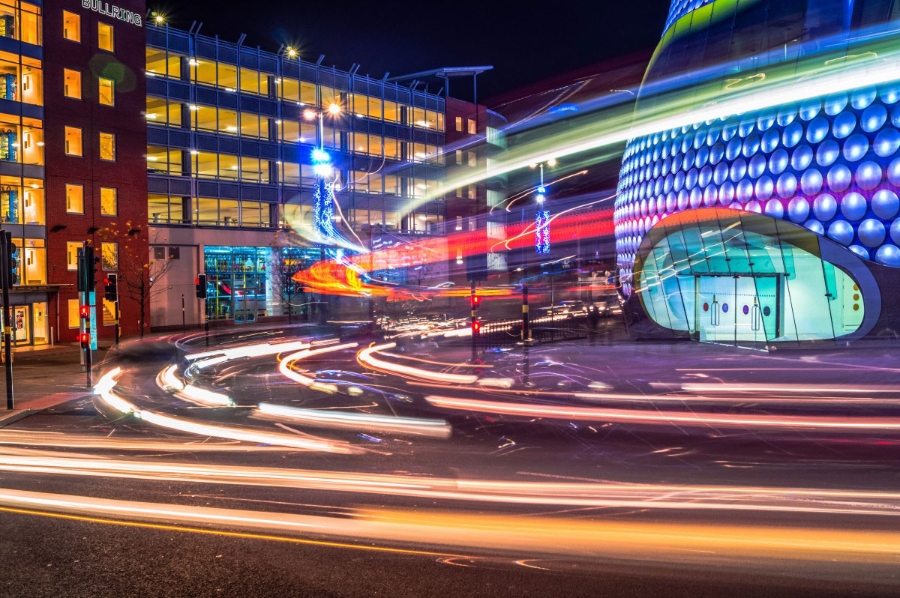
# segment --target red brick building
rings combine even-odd
[[[118,273],[121,336],[135,336],[143,325],[148,332],[149,282],[147,209],[146,134],[145,24],[146,4],[141,0],[115,0],[116,4],[91,0],[51,0],[44,4],[43,25],[47,283],[50,289],[49,308],[55,342],[74,342],[78,331],[78,295],[76,285],[76,250],[86,240],[102,260],[97,265],[97,330],[101,344],[114,338],[114,304],[103,299],[104,274]]]

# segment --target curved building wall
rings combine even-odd
[[[622,166],[615,214],[618,267],[623,290],[629,296],[635,288],[633,272],[646,236],[662,219],[684,211],[713,208],[755,213],[800,226],[845,248],[863,260],[900,268],[900,84],[862,89],[693,124],[634,139],[628,144]],[[788,45],[794,44],[793,57],[816,52],[820,41],[831,45],[858,28],[888,23],[900,16],[900,0],[849,1],[845,0],[673,0],[664,36],[648,71],[640,101],[643,107],[658,101],[650,91],[655,83],[672,76],[733,63],[737,72],[748,64],[760,69],[789,55]],[[728,68],[723,68],[722,83],[727,86]],[[761,71],[743,71],[743,76]]]

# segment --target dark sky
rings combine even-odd
[[[188,29],[193,21],[204,22],[202,33],[236,41],[240,33],[247,33],[247,44],[274,51],[284,42],[299,46],[303,58],[315,62],[320,54],[325,54],[325,64],[347,69],[355,62],[362,64],[359,73],[379,78],[387,72],[398,75],[447,66],[494,66],[494,71],[479,78],[479,99],[483,100],[588,66],[653,49],[661,35],[670,0],[616,0],[521,2],[470,0],[461,2],[426,0],[374,0],[367,2],[333,0],[229,2],[206,0],[164,0],[161,4],[147,3],[150,10],[161,8],[173,26]],[[463,89],[454,87],[453,94],[468,100]],[[429,90],[436,92],[440,84],[434,84]]]

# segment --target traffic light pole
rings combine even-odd
[[[472,345],[471,349],[472,355],[472,363],[477,359],[477,338],[478,332],[476,329],[477,320],[476,305],[476,284],[474,280],[471,283],[470,303],[471,311],[471,329]]]
[[[2,270],[0,281],[2,287],[3,315],[3,336],[7,405],[8,410],[14,409],[14,395],[11,346],[12,342],[12,322],[9,295],[9,289],[11,285],[10,274],[11,267],[10,260],[15,259],[10,256],[9,247],[11,243],[11,233],[4,231],[0,231],[0,243],[2,247],[0,251],[0,270]]]

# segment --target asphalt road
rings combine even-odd
[[[0,578],[0,594],[12,596],[172,595],[285,596],[551,596],[568,595],[649,596],[804,596],[895,595],[899,592],[900,426],[889,427],[900,412],[893,355],[888,351],[766,355],[694,345],[633,345],[612,343],[604,330],[595,339],[530,348],[484,352],[475,368],[464,364],[469,348],[410,338],[372,355],[388,365],[364,366],[353,348],[301,357],[288,369],[316,380],[304,386],[278,372],[289,351],[236,357],[191,370],[184,383],[230,398],[229,407],[208,407],[160,387],[157,376],[179,353],[166,341],[125,347],[114,365],[122,367],[115,390],[143,415],[124,415],[98,399],[76,399],[0,429],[0,554],[9,568]],[[450,437],[410,434],[372,423],[335,426],[261,417],[260,402],[322,413],[380,416],[396,421],[445,421]],[[393,368],[397,365],[493,381],[473,384],[435,382]],[[213,350],[285,338],[244,332],[214,338]],[[66,369],[47,366],[47,388],[63,390]],[[252,434],[278,434],[240,443],[216,436],[235,429]],[[480,402],[461,409],[427,400],[435,394]],[[322,449],[297,450],[278,445],[288,439],[319,442]],[[522,405],[527,414],[490,412],[497,403]],[[191,352],[206,350],[203,342],[183,344]]]

